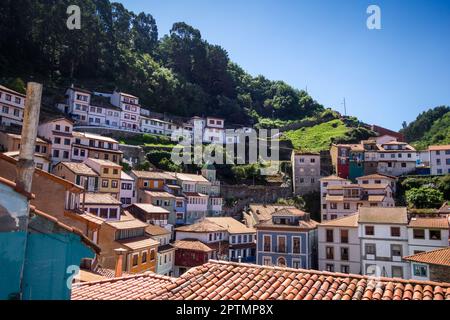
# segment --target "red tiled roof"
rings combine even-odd
[[[191,269],[180,277],[176,279],[150,274],[139,275],[78,285],[72,291],[72,300],[104,299],[109,300],[117,299],[164,300],[445,300],[450,300],[450,283],[444,283],[386,278],[371,278],[364,276],[275,267],[261,266],[226,262],[210,261],[209,263]]]
[[[436,250],[425,252],[420,253],[415,255],[404,257],[405,260],[418,262],[428,264],[439,265],[443,266],[450,267],[450,247],[446,247],[448,248],[444,248]]]
[[[74,284],[72,291],[72,300],[158,300],[162,298],[162,294],[166,293],[170,290],[177,287],[176,279],[151,273],[145,273],[145,274],[126,276],[127,277],[109,279],[82,284]]]

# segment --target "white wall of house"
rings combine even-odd
[[[320,180],[321,176],[320,167],[320,155],[304,154],[296,154],[293,152],[291,160],[292,164],[293,172],[293,190],[295,195],[303,195],[312,192],[320,190]]]
[[[156,273],[161,275],[172,276],[174,271],[175,255],[175,249],[163,252],[158,252],[158,260],[156,268]]]
[[[358,228],[359,236],[361,241],[362,263],[362,273],[373,275],[374,269],[368,269],[369,266],[376,266],[376,275],[380,276],[410,278],[410,269],[408,263],[401,258],[408,253],[408,237],[406,225],[374,224],[360,223]],[[400,228],[400,236],[398,237],[391,236],[391,227],[396,227]],[[400,246],[401,250],[400,254],[396,255],[392,254],[391,249],[392,245]],[[373,226],[375,232],[373,236],[366,234],[365,229],[366,226]],[[376,250],[375,254],[369,254],[366,250],[366,245],[374,245]],[[398,270],[402,274],[393,274],[394,268]]]
[[[361,274],[361,250],[357,227],[351,227],[318,226],[318,254],[319,270],[326,271],[342,272],[356,274]],[[343,243],[341,240],[341,230],[345,230],[348,231],[348,243]],[[341,248],[347,248],[348,252],[348,261],[341,259]],[[333,230],[333,242],[327,242],[327,230]],[[327,259],[327,248],[332,248],[334,258],[333,260]],[[334,267],[330,270],[330,266]]]
[[[434,150],[430,151],[430,158],[431,174],[434,175],[441,175],[450,174],[450,146],[448,149],[438,150]]]
[[[73,141],[72,131],[73,129],[73,124],[65,119],[60,119],[62,120],[48,122],[40,125],[38,128],[38,136],[42,137],[50,141],[51,141],[51,155],[53,164],[63,161],[71,161],[71,148]]]
[[[420,252],[425,252],[435,250],[442,248],[447,247],[449,243],[448,241],[449,237],[449,229],[425,229],[421,228],[424,232],[424,239],[416,238],[414,236],[414,228],[408,228],[408,241],[409,249],[408,256],[416,254]],[[430,236],[430,231],[434,232],[438,232],[440,235],[440,239],[432,239]]]

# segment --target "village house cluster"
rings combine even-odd
[[[223,186],[213,164],[206,163],[198,173],[171,172],[160,170],[123,170],[124,155],[115,139],[87,132],[91,126],[159,135],[170,135],[177,129],[190,136],[200,134],[204,142],[225,144],[238,142],[225,134],[225,120],[214,117],[195,117],[184,123],[167,122],[150,117],[150,113],[142,108],[137,97],[119,91],[107,94],[71,87],[66,91],[66,101],[58,106],[69,118],[57,116],[38,122],[36,141],[25,141],[17,131],[0,130],[0,231],[8,233],[9,244],[25,257],[16,238],[28,223],[34,228],[29,240],[33,248],[45,247],[43,257],[55,260],[53,267],[62,277],[47,281],[63,281],[69,265],[81,267],[76,280],[83,283],[73,289],[61,288],[52,298],[103,299],[131,298],[129,292],[117,289],[117,281],[132,289],[134,298],[151,299],[208,298],[249,299],[307,299],[336,298],[375,299],[377,294],[389,299],[431,295],[437,299],[450,297],[450,286],[433,285],[433,289],[419,286],[420,281],[450,282],[449,222],[450,210],[448,203],[431,215],[396,206],[395,194],[399,177],[413,173],[442,175],[450,172],[450,146],[432,146],[425,152],[418,152],[398,136],[382,135],[354,144],[332,144],[330,152],[333,173],[324,174],[320,153],[292,152],[292,189],[294,195],[320,194],[321,221],[315,221],[310,213],[290,205],[250,203],[238,219],[224,214]],[[0,86],[0,122],[5,127],[29,126],[23,120],[25,96]],[[23,162],[22,143],[34,150],[35,169],[31,191],[20,188],[20,173]],[[48,298],[50,288],[38,290],[42,284],[27,273],[23,280],[31,290],[24,295],[29,298]],[[330,291],[320,293],[309,285],[311,279],[342,287],[342,294]],[[376,290],[366,276],[383,277]],[[8,283],[8,289],[18,285],[0,275],[0,282]],[[29,260],[38,267],[41,260],[30,255]],[[296,287],[302,280],[306,285],[301,291]],[[28,209],[31,218],[26,222]],[[356,284],[351,290],[349,282]]]

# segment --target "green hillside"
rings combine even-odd
[[[295,149],[298,150],[316,152],[329,149],[330,144],[337,138],[344,138],[351,130],[351,128],[347,127],[342,120],[337,119],[310,127],[302,128],[298,130],[285,132],[285,137],[291,141]]]
[[[413,145],[416,149],[421,150],[427,149],[428,145],[437,145],[450,144],[450,107],[446,106],[441,106],[429,110],[418,115],[418,117],[412,122],[408,124],[404,123],[404,127],[401,131],[405,136],[406,140]]]

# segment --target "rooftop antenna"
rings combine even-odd
[[[347,116],[346,102],[346,98],[344,97],[343,101],[344,111],[344,115]]]

